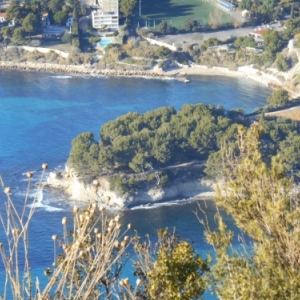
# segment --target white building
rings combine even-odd
[[[74,23],[74,19],[73,16],[69,16],[66,23],[66,27],[72,27]]]
[[[105,28],[105,29],[114,31],[118,29],[119,27],[119,5],[118,0],[95,0],[94,5],[96,9],[92,11],[92,26],[97,29],[101,28]]]
[[[217,2],[219,5],[220,6],[228,11],[232,12],[233,11],[235,10],[235,5],[232,4],[232,3],[225,0],[220,0]]]

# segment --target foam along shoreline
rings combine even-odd
[[[136,207],[148,207],[152,205],[162,205],[162,203],[173,202],[179,199],[187,200],[188,199],[213,199],[215,192],[217,183],[213,181],[204,179],[181,181],[183,180],[175,180],[171,185],[164,187],[152,186],[142,189],[138,189],[133,193],[126,193],[121,195],[116,191],[112,190],[109,182],[105,176],[97,178],[97,185],[95,186],[94,179],[87,180],[83,180],[67,168],[65,171],[61,171],[51,172],[47,180],[43,185],[44,188],[56,189],[60,190],[72,200],[90,203],[96,203],[100,206],[118,210],[129,209]]]
[[[196,201],[209,201],[213,200],[214,196],[215,195],[211,193],[209,194],[204,194],[198,195],[194,197],[185,198],[177,200],[164,201],[160,202],[145,204],[138,205],[131,207],[128,208],[131,210],[146,210],[155,209],[159,207],[174,206],[178,206],[183,205]]]

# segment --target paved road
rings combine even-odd
[[[248,34],[252,31],[253,31],[255,27],[251,27],[253,28],[244,28],[225,30],[221,31],[207,32],[201,32],[202,36],[203,36],[203,40],[206,40],[212,37],[221,40],[225,40],[232,36],[236,37],[249,35]],[[200,33],[186,33],[188,34],[168,35],[162,36],[158,36],[156,39],[163,42],[170,44],[177,43],[177,44],[190,43],[195,43],[199,42],[194,38]]]
[[[203,40],[206,40],[212,37],[224,41],[230,37],[233,37],[246,36],[256,28],[257,27],[245,27],[247,28],[242,28],[223,30],[219,31],[207,32],[200,32],[203,36]],[[200,33],[189,33],[185,34],[171,35],[160,36],[156,37],[157,40],[170,44],[176,43],[180,44],[187,43],[196,43],[199,41],[195,41],[194,36]],[[273,26],[275,30],[281,30],[282,28],[277,24]]]

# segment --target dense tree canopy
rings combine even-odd
[[[33,13],[29,13],[25,18],[22,23],[22,25],[25,31],[29,33],[30,35],[38,30],[40,24],[39,20],[35,14]]]
[[[186,300],[199,299],[199,296],[203,294],[205,290],[205,282],[202,275],[209,270],[207,263],[195,253],[195,251],[188,242],[180,242],[172,247],[172,249],[166,245],[161,246],[159,250],[154,268],[147,274],[150,282],[148,287],[150,299],[161,299]]]
[[[218,150],[218,146],[221,138],[231,126],[232,122],[229,118],[227,118],[223,109],[218,109],[211,105],[198,104],[196,105],[186,105],[176,114],[174,107],[164,107],[154,111],[150,111],[142,115],[132,112],[118,118],[114,121],[110,121],[101,128],[98,158],[99,168],[130,168],[135,172],[140,172],[148,165],[160,167],[173,163],[177,163],[194,159],[206,159],[212,151]],[[84,166],[90,169],[90,164],[95,166],[95,161],[87,162],[85,157],[96,157],[90,154],[89,147],[94,143],[93,138],[90,134],[87,140],[80,136],[74,140],[70,158],[70,163],[79,170]],[[79,151],[75,146],[87,142],[85,149],[83,144]],[[87,150],[88,153],[82,154],[82,149]]]
[[[59,11],[54,14],[54,18],[55,22],[62,25],[67,21],[68,15],[66,11]]]
[[[83,12],[86,14],[85,7],[80,5],[80,0],[34,0],[28,1],[12,0],[9,5],[7,9],[7,20],[10,21],[15,20],[15,24],[20,24],[24,27],[22,23],[29,14],[33,14],[38,21],[37,25],[40,29],[40,22],[43,13],[48,13],[52,23],[54,21],[58,23],[64,23],[69,13],[73,13],[74,19],[77,19],[78,15],[81,16]],[[32,15],[29,19],[33,19]]]
[[[126,17],[130,16],[133,12],[136,6],[137,2],[136,0],[121,0],[120,3],[120,10],[124,15]]]
[[[100,141],[96,142],[92,133],[83,133],[73,140],[69,162],[79,173],[90,172],[102,173],[111,170],[131,170],[137,173],[150,168],[161,168],[173,164],[181,163],[193,160],[204,160],[208,159],[206,173],[212,177],[221,174],[220,165],[221,155],[216,153],[225,145],[236,154],[236,140],[239,124],[247,125],[247,121],[243,116],[243,112],[234,113],[225,111],[222,107],[215,107],[211,105],[197,104],[184,106],[177,113],[173,107],[164,107],[146,113],[142,115],[134,112],[129,113],[105,124],[100,130]],[[263,118],[260,122],[264,130],[262,137],[262,144],[264,148],[264,157],[267,163],[273,155],[280,153],[288,166],[300,166],[300,149],[297,145],[299,137],[297,126],[294,122],[280,118]],[[293,155],[289,154],[294,151]]]
[[[269,52],[273,55],[274,55],[281,49],[282,45],[281,39],[279,34],[277,31],[271,30],[269,30],[264,33],[263,34],[263,38],[264,42],[265,50]]]
[[[81,133],[77,138],[72,141],[72,148],[69,160],[78,170],[85,168],[85,166],[89,166],[91,172],[92,170],[93,172],[93,163],[96,162],[97,164],[97,155],[99,151],[98,146],[98,145],[94,139],[94,135],[91,133]],[[97,152],[95,155],[95,146],[97,150],[96,152]]]
[[[168,24],[167,22],[163,20],[159,25],[159,31],[163,34],[167,33],[168,29]]]
[[[289,100],[289,95],[287,91],[282,89],[281,89],[273,92],[267,99],[270,104],[274,106],[282,106],[286,104]]]
[[[14,21],[17,22],[22,22],[23,20],[29,12],[26,6],[21,6],[20,2],[16,0],[13,0],[8,7],[7,11],[6,12],[6,17],[8,21],[16,20]]]
[[[235,42],[235,44],[234,42],[235,47],[251,47],[255,48],[257,45],[257,41],[256,43],[253,37],[238,37]]]
[[[280,53],[279,52],[276,56],[276,62],[275,60],[276,66],[276,68],[280,71],[284,71],[284,72],[289,70],[290,68],[289,64],[286,58]]]
[[[54,14],[62,10],[63,6],[65,2],[64,0],[50,0],[48,6],[51,10],[53,13]]]
[[[198,29],[199,24],[197,20],[193,19],[188,19],[184,22],[183,27],[186,31],[196,31],[197,27]]]
[[[25,37],[26,33],[23,27],[19,27],[15,29],[13,33],[13,41],[17,43],[20,42],[22,42]]]

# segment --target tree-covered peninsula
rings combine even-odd
[[[228,139],[234,138],[236,131],[236,125],[231,118],[227,116],[225,110],[221,107],[215,107],[211,105],[198,104],[196,105],[186,105],[177,113],[173,107],[163,107],[156,110],[141,114],[133,112],[127,114],[107,123],[101,128],[100,135],[100,143],[96,142],[92,133],[83,133],[73,140],[69,161],[71,165],[77,172],[81,173],[87,170],[91,170],[94,172],[101,172],[114,169],[130,170],[134,172],[141,172],[145,168],[149,167],[158,168],[167,166],[171,164],[176,164],[198,159],[207,159],[210,153],[219,150],[221,139],[225,137]]]
[[[72,142],[72,146],[68,163],[79,175],[90,174],[88,175],[112,174],[117,172],[136,173],[164,168],[171,165],[181,164],[195,160],[200,161],[206,161],[206,174],[215,178],[221,171],[220,163],[222,159],[220,149],[224,146],[231,148],[233,152],[237,150],[236,138],[239,126],[249,127],[253,121],[253,118],[247,117],[242,110],[236,109],[227,111],[221,106],[206,105],[200,103],[192,105],[184,105],[178,112],[172,107],[164,107],[141,114],[131,112],[105,124],[101,129],[99,142],[95,140],[93,133],[89,132],[79,134]],[[266,162],[273,156],[278,154],[282,156],[289,169],[296,169],[300,167],[300,138],[296,122],[280,118],[271,117],[265,118],[263,114],[259,117],[264,132],[261,145]]]

